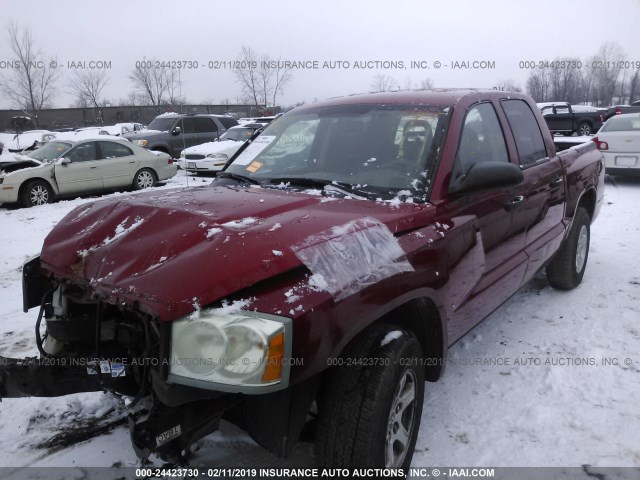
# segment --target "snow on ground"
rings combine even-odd
[[[640,466],[640,411],[637,407],[640,387],[640,257],[636,254],[640,234],[640,181],[607,182],[604,208],[592,231],[591,251],[583,284],[571,293],[552,290],[541,274],[452,348],[444,379],[435,384],[428,384],[420,431],[413,466],[594,466]],[[97,437],[70,446],[46,444],[59,432],[82,424],[102,424],[122,418],[124,411],[117,399],[110,394],[87,393],[52,399],[5,399],[0,405],[0,451],[4,451],[1,466],[137,466],[125,426],[119,426]],[[22,314],[20,271],[23,261],[38,253],[46,234],[72,208],[93,199],[82,198],[29,209],[0,209],[0,353],[5,356],[36,355],[33,331],[36,313]],[[312,444],[302,442],[288,461],[275,459],[234,426],[223,422],[220,430],[200,442],[192,462],[193,466],[303,466],[313,464]],[[185,186],[187,177],[181,171],[164,189]],[[200,185],[211,180],[190,178],[190,185]],[[614,358],[617,365],[601,365],[603,358]],[[490,359],[501,365],[480,365]]]

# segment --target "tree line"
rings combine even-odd
[[[532,69],[526,82],[526,91],[537,102],[564,101],[574,104],[585,104],[601,107],[630,103],[640,98],[640,69],[637,61],[630,61],[624,50],[615,42],[604,42],[595,54],[583,60],[576,57],[561,57]]]
[[[0,88],[10,99],[14,107],[19,109],[31,119],[37,128],[40,111],[53,107],[53,98],[61,90],[75,98],[72,106],[95,109],[97,123],[102,124],[103,108],[109,105],[134,106],[156,106],[159,114],[161,109],[173,106],[178,107],[189,102],[182,93],[184,84],[180,70],[146,58],[127,74],[133,88],[126,98],[115,100],[105,97],[105,87],[110,83],[109,70],[105,69],[75,70],[64,78],[61,69],[56,67],[56,58],[39,48],[35,42],[30,28],[21,26],[15,22],[9,22],[5,30],[9,40],[9,62],[13,68],[7,69],[0,77]],[[243,66],[232,70],[242,93],[235,103],[253,105],[260,111],[264,111],[276,105],[277,98],[292,78],[291,71],[281,68],[280,62],[271,62],[269,55],[262,55],[248,47],[243,46],[234,65]],[[230,104],[229,98],[224,98],[220,103]]]

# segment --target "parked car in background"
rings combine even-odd
[[[238,151],[245,141],[249,139],[259,130],[265,127],[263,124],[251,123],[232,127],[228,130],[220,137],[218,141],[205,143],[188,148],[182,151],[178,164],[180,168],[189,172],[202,173],[219,171],[223,168],[231,157]]]
[[[603,204],[604,173],[602,156],[592,142],[556,155],[551,135],[533,101],[527,95],[494,91],[444,90],[349,96],[297,108],[270,125],[240,151],[210,185],[181,191],[179,196],[148,194],[84,204],[67,214],[47,237],[40,255],[23,266],[23,308],[47,312],[48,335],[44,340],[36,327],[36,342],[43,357],[56,356],[57,364],[0,357],[0,397],[49,396],[106,390],[148,400],[129,415],[130,439],[142,462],[152,453],[170,462],[179,461],[194,442],[217,429],[223,417],[245,429],[257,443],[281,457],[291,454],[305,426],[316,435],[315,460],[321,468],[406,468],[410,466],[423,412],[425,381],[438,381],[447,362],[447,349],[545,268],[550,286],[566,290],[579,286],[586,271],[591,227]],[[88,368],[61,359],[101,359]]]
[[[148,149],[167,153],[174,158],[178,158],[183,149],[196,145],[213,141],[217,139],[229,128],[238,125],[238,121],[232,117],[223,115],[193,114],[185,114],[170,113],[157,116],[147,127],[147,129],[137,132],[122,135],[137,145]]]
[[[72,146],[72,142],[63,142],[54,140],[46,143],[42,146],[33,151],[18,153],[3,155],[0,164],[0,173],[8,174],[18,170],[35,167],[54,160],[67,150]]]
[[[132,133],[139,132],[144,130],[144,126],[139,123],[116,123],[118,124],[99,127],[111,135],[116,136],[121,136],[128,133]]]
[[[34,159],[43,158],[43,163],[35,168],[25,168],[14,171],[0,173],[0,203],[20,203],[24,208],[49,203],[56,198],[127,188],[142,189],[154,186],[157,182],[171,178],[176,174],[177,168],[167,153],[152,152],[121,139],[95,138],[78,142],[50,142],[34,152]]]
[[[274,116],[252,117],[240,118],[238,121],[240,125],[242,125],[252,123],[259,123],[265,125],[269,124],[270,123],[278,117],[279,115]]]
[[[33,150],[46,141],[52,133],[48,130],[33,130],[29,131],[26,131],[19,134],[2,134],[2,140],[6,149],[12,152],[17,152]]]
[[[596,131],[601,127],[603,121],[602,116],[606,110],[585,106],[573,106],[566,102],[550,102],[537,104],[551,132],[569,135],[576,133],[581,136],[590,135]]]
[[[610,107],[605,111],[603,118],[604,122],[608,120],[612,117],[617,115],[631,113],[640,113],[640,101],[636,101],[628,105],[618,105]]]
[[[618,176],[640,176],[640,113],[630,113],[617,115],[609,119],[598,132],[593,140],[604,156],[606,173]]]

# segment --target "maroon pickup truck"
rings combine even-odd
[[[425,381],[436,382],[443,373],[448,348],[544,268],[551,286],[568,290],[580,284],[587,262],[591,225],[602,206],[604,173],[602,156],[592,142],[557,153],[543,117],[529,96],[495,91],[439,90],[352,96],[301,107],[282,116],[244,146],[209,186],[139,194],[85,204],[70,212],[46,238],[41,254],[23,267],[24,311],[37,306],[36,341],[42,357],[33,359],[1,358],[0,397],[51,396],[104,389],[131,397],[129,424],[133,447],[143,460],[153,453],[170,461],[184,462],[192,442],[216,430],[222,417],[242,427],[263,447],[285,457],[301,437],[315,438],[317,464],[334,467],[409,466],[423,409]]]

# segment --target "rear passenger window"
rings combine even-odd
[[[209,118],[196,118],[195,120],[196,124],[196,128],[198,133],[209,133],[216,132],[218,129],[213,119]]]
[[[182,121],[182,132],[186,134],[189,134],[196,133],[196,123],[194,118],[184,118]]]
[[[477,163],[490,161],[497,162],[509,162],[505,139],[495,111],[491,103],[481,103],[470,108],[466,115],[456,156],[451,182],[452,187],[457,186],[472,166]]]
[[[504,100],[501,102],[514,136],[521,165],[524,167],[534,164],[547,156],[543,137],[535,117],[533,113],[525,101],[516,99],[512,100]]]
[[[123,145],[113,142],[99,142],[99,146],[102,154],[102,158],[105,159],[132,156],[133,152],[127,147]]]

